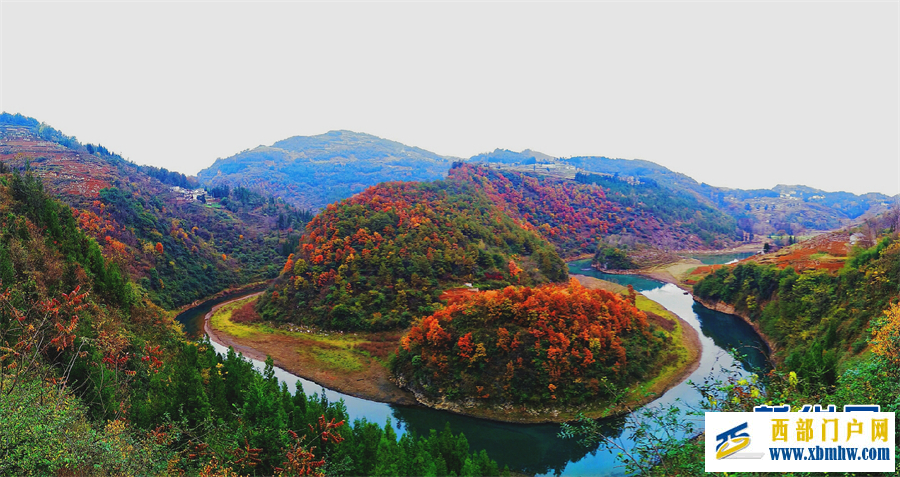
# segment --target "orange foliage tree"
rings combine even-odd
[[[889,308],[884,311],[884,315],[875,326],[875,330],[870,341],[873,353],[887,360],[896,368],[900,365],[900,303],[893,303]]]

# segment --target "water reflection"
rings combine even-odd
[[[711,310],[695,302],[692,307],[693,314],[698,315],[702,334],[712,339],[713,343],[720,348],[727,350],[734,349],[742,357],[741,361],[747,368],[757,370],[769,367],[767,345],[759,339],[757,334],[749,324],[732,316]]]
[[[441,430],[449,421],[454,432],[463,432],[473,450],[485,449],[501,466],[508,465],[512,469],[529,474],[560,474],[564,471],[569,476],[567,467],[569,463],[581,460],[589,453],[596,452],[598,446],[584,447],[571,440],[557,438],[560,429],[558,424],[537,424],[531,425],[503,423],[444,413],[421,407],[403,407],[395,406],[394,415],[396,419],[405,423],[408,429],[419,435],[427,434],[431,428]],[[611,436],[621,436],[624,419],[615,419],[605,422],[604,430]],[[613,463],[616,455],[609,454],[604,458]],[[596,471],[591,475],[598,475]]]
[[[177,315],[175,319],[182,324],[185,334],[192,339],[196,339],[202,336],[203,332],[203,320],[205,315],[210,312],[214,306],[229,300],[240,297],[247,294],[265,290],[267,284],[262,284],[257,287],[253,287],[237,292],[229,293],[217,298],[206,301]]]

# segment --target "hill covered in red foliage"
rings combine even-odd
[[[500,207],[525,227],[535,230],[556,246],[564,258],[595,253],[599,243],[630,247],[645,245],[668,249],[691,249],[724,247],[735,238],[735,225],[732,219],[690,196],[675,196],[670,191],[648,183],[630,183],[595,175],[580,175],[581,182],[546,176],[535,176],[518,172],[494,169],[476,165],[458,163],[450,170],[448,179],[476,184]]]
[[[551,284],[538,287],[511,287],[477,294],[416,321],[401,343],[398,355],[393,363],[393,371],[403,385],[428,399],[458,401],[473,399],[486,404],[541,406],[576,406],[610,399],[625,386],[652,376],[655,362],[666,345],[658,332],[654,333],[645,313],[637,309],[628,298],[602,290],[589,290],[573,280],[566,284]]]
[[[555,250],[532,230],[526,230],[493,204],[485,194],[472,185],[461,181],[437,181],[428,183],[394,182],[371,187],[360,194],[327,207],[308,224],[298,249],[285,264],[282,274],[273,288],[260,299],[260,311],[265,319],[286,320],[343,330],[380,330],[407,326],[414,317],[431,314],[439,307],[441,291],[471,283],[480,288],[498,288],[513,284],[531,285],[566,279],[565,266]]]

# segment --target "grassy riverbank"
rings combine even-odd
[[[333,390],[375,401],[402,404],[412,404],[416,401],[411,394],[397,388],[389,379],[387,364],[396,347],[402,333],[346,333],[324,332],[294,326],[276,327],[267,322],[239,323],[231,319],[234,312],[259,295],[254,295],[219,305],[207,316],[206,328],[211,340],[226,346],[230,346],[250,357],[262,360],[271,355],[276,365],[294,374]]]
[[[664,329],[671,339],[671,347],[668,358],[660,361],[664,364],[657,376],[650,380],[632,387],[621,404],[614,408],[613,412],[622,412],[650,401],[686,379],[698,367],[702,347],[697,331],[686,322],[660,304],[638,293],[636,303],[637,308],[647,314],[649,321]],[[623,286],[596,278],[582,275],[572,275],[586,288],[598,288],[619,293],[627,289]]]
[[[347,333],[325,332],[288,325],[277,327],[267,322],[240,323],[232,320],[233,313],[258,295],[254,295],[218,305],[207,316],[206,329],[212,340],[256,359],[272,356],[276,365],[296,375],[337,391],[375,401],[409,405],[417,402],[414,395],[397,387],[391,380],[388,363],[403,333]],[[700,342],[695,330],[656,302],[638,294],[636,306],[647,314],[649,320],[669,334],[671,346],[660,362],[660,371],[651,380],[632,387],[620,402],[612,408],[608,403],[598,403],[595,407],[565,410],[501,409],[473,407],[454,407],[451,411],[476,417],[501,421],[529,423],[560,422],[574,419],[579,412],[592,417],[602,417],[625,412],[651,400],[685,379],[697,366],[700,353]],[[610,282],[583,276],[575,276],[587,288],[599,288],[621,293],[625,288]]]

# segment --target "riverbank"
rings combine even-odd
[[[647,267],[629,270],[608,270],[594,267],[600,272],[615,275],[634,275],[673,284],[686,291],[691,292],[693,287],[687,280],[689,274],[696,268],[706,266],[716,267],[720,265],[705,265],[700,259],[683,257],[684,255],[704,256],[711,257],[726,255],[753,253],[761,251],[764,243],[760,241],[755,241],[742,244],[728,249],[716,250],[684,250],[677,253],[684,258],[678,260]]]
[[[575,419],[579,413],[595,418],[621,415],[656,398],[667,390],[685,380],[698,367],[701,347],[696,331],[681,319],[658,304],[638,294],[637,307],[646,313],[649,319],[672,335],[674,346],[663,367],[653,379],[634,386],[624,402],[612,408],[607,405],[566,409],[527,409],[504,406],[481,407],[453,402],[431,402],[399,388],[393,381],[387,366],[389,358],[379,359],[371,356],[363,350],[371,347],[371,343],[391,341],[394,348],[402,333],[394,335],[355,333],[321,333],[306,329],[276,329],[264,323],[236,323],[229,320],[233,310],[261,294],[255,293],[216,305],[204,318],[204,328],[212,341],[224,346],[230,346],[246,356],[259,360],[272,356],[275,364],[291,373],[333,390],[372,401],[404,405],[419,404],[477,418],[513,423],[538,423],[561,422]],[[625,287],[591,277],[577,275],[576,279],[588,288],[619,292],[626,291]]]
[[[636,299],[636,306],[647,315],[649,321],[670,335],[672,346],[667,355],[660,358],[658,366],[659,372],[650,380],[630,386],[629,391],[618,404],[599,402],[592,405],[569,408],[527,408],[510,405],[478,405],[477,400],[459,401],[438,400],[416,393],[418,401],[428,407],[484,419],[506,422],[538,424],[574,421],[580,414],[592,419],[623,416],[659,397],[664,393],[687,379],[699,366],[702,347],[697,331],[689,324],[661,305],[638,293]],[[615,293],[627,292],[626,287],[607,281],[582,275],[569,275],[588,289],[601,289]]]
[[[637,387],[631,394],[637,398],[630,402],[619,406],[617,414],[647,403],[686,380],[699,366],[702,346],[698,332],[679,316],[639,293],[637,299],[637,307],[647,314],[649,321],[654,322],[658,325],[665,327],[666,325],[659,322],[659,318],[667,320],[676,326],[669,332],[681,342],[676,344],[676,349],[680,343],[683,353],[678,353],[678,358],[674,363],[664,367],[656,378]],[[621,293],[626,287],[596,278],[583,275],[571,275],[587,288],[593,289],[598,288],[617,293]]]
[[[597,268],[600,272],[612,275],[632,275],[639,276],[675,285],[688,292],[692,292],[692,285],[685,283],[684,278],[697,267],[703,266],[702,261],[695,259],[682,259],[678,261],[653,267],[629,270],[608,270]]]
[[[392,383],[386,360],[376,360],[355,351],[369,341],[372,335],[360,334],[322,334],[274,329],[263,324],[244,324],[231,322],[228,307],[260,295],[256,293],[217,305],[204,318],[204,327],[210,339],[224,346],[233,346],[235,350],[255,359],[264,360],[269,354],[278,366],[294,374],[336,391],[374,401],[407,405],[421,403],[431,407],[480,418],[506,422],[529,423],[561,422],[574,419],[579,412],[592,417],[606,417],[622,414],[653,399],[684,380],[697,368],[700,351],[700,343],[695,330],[660,305],[638,294],[638,307],[647,313],[649,318],[673,335],[674,354],[666,361],[673,364],[666,366],[650,381],[634,386],[626,401],[612,409],[605,405],[597,408],[553,409],[516,409],[509,406],[488,407],[466,406],[459,403],[423,403],[411,393],[402,390]],[[621,293],[625,288],[609,282],[585,276],[575,276],[586,288],[599,288]],[[225,308],[228,313],[218,313]]]
[[[265,280],[263,281],[253,282],[242,285],[226,288],[216,293],[196,300],[190,303],[173,310],[169,310],[169,314],[174,317],[190,309],[208,301],[217,299],[230,294],[263,290],[272,280]]]
[[[396,387],[391,381],[386,359],[375,357],[365,349],[378,353],[374,346],[394,337],[381,334],[322,334],[303,329],[295,331],[275,329],[263,324],[231,323],[229,307],[257,297],[262,293],[256,293],[217,305],[204,317],[204,328],[211,341],[226,347],[230,346],[247,357],[263,361],[270,355],[277,366],[295,375],[311,381],[321,386],[349,395],[378,402],[405,405],[418,404],[413,395]],[[392,346],[400,339],[397,335]],[[228,313],[219,313],[220,309]]]
[[[692,294],[694,300],[707,308],[719,312],[736,316],[740,318],[752,327],[761,340],[766,344],[768,355],[770,356],[779,349],[772,339],[765,334],[761,329],[758,322],[752,320],[746,313],[736,310],[734,306],[725,303],[720,301],[704,300]]]
[[[754,321],[745,313],[738,311],[734,307],[723,302],[704,300],[693,294],[693,286],[686,282],[686,278],[696,267],[704,266],[698,259],[683,259],[677,262],[645,269],[616,271],[600,270],[604,273],[620,275],[635,275],[672,284],[689,293],[694,300],[709,309],[738,317],[751,326],[759,337],[765,344],[767,348],[767,353],[770,357],[778,348],[774,341],[761,330],[759,323]],[[729,253],[735,250],[731,249]]]

